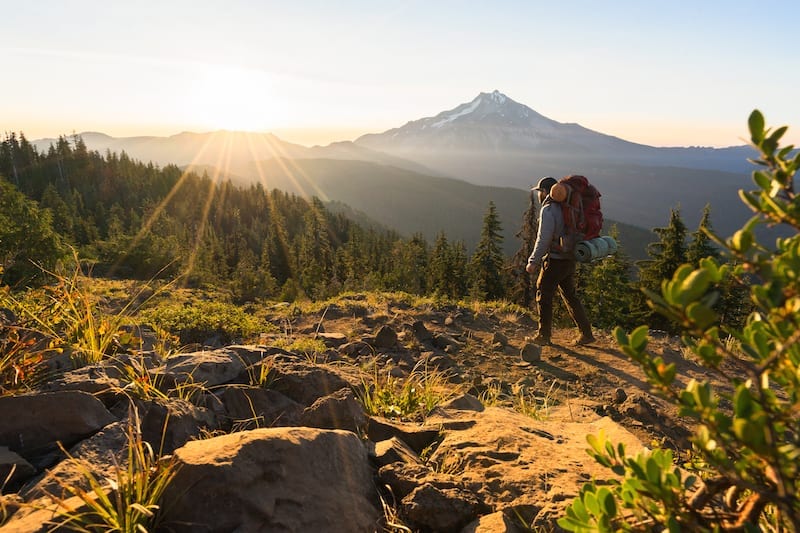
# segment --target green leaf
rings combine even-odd
[[[591,434],[587,434],[586,439],[588,443],[596,453],[600,454],[604,454],[604,445],[606,440],[605,433],[602,429],[597,435]]]
[[[770,135],[769,140],[777,145],[780,140],[789,128],[786,126],[782,126],[777,129]]]
[[[764,131],[765,121],[762,114],[759,110],[755,110],[749,115],[748,124],[750,133],[753,144],[758,145],[764,137]]]
[[[753,236],[751,232],[742,230],[737,230],[734,234],[731,239],[731,244],[733,249],[737,251],[744,252],[749,250],[753,243]]]
[[[612,493],[608,488],[603,487],[598,490],[597,496],[601,511],[609,518],[614,518],[617,513],[617,506],[616,501]]]
[[[600,513],[600,508],[595,493],[588,493],[584,494],[583,502],[587,511],[594,516],[598,516]]]
[[[741,385],[736,392],[734,399],[734,412],[737,417],[748,418],[753,410],[753,403],[752,396],[747,388]]]
[[[657,462],[654,458],[651,457],[647,459],[645,464],[647,477],[647,480],[659,487],[661,483],[661,469]]]
[[[761,188],[765,190],[770,190],[771,186],[771,177],[767,172],[763,171],[754,171],[752,175],[754,182]]]
[[[649,327],[645,325],[640,326],[633,331],[630,336],[630,345],[634,350],[639,351],[643,350],[647,344],[649,331]]]
[[[700,329],[704,330],[717,321],[718,315],[713,310],[698,302],[692,302],[686,309],[686,313],[690,320],[696,324]]]
[[[690,273],[682,282],[680,286],[680,300],[684,303],[693,302],[705,294],[709,287],[711,281],[711,277],[707,271],[703,269],[698,269]]]

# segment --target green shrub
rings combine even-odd
[[[218,337],[221,343],[239,342],[257,337],[259,333],[273,329],[242,309],[232,304],[217,302],[201,302],[182,304],[165,304],[142,310],[138,316],[141,321],[163,329],[170,333],[179,337],[181,344],[200,343],[212,337]]]
[[[800,155],[790,146],[778,146],[787,129],[766,130],[762,114],[754,110],[749,119],[751,140],[761,157],[753,162],[762,168],[752,173],[757,190],[739,193],[742,199],[757,214],[727,241],[710,234],[732,260],[723,266],[710,257],[701,261],[698,269],[683,264],[670,280],[663,280],[660,294],[648,292],[649,306],[681,327],[685,346],[728,387],[716,387],[709,381],[694,381],[683,387],[675,382],[676,367],[647,352],[648,329],[643,326],[628,334],[617,328],[615,335],[624,352],[641,365],[654,389],[679,408],[679,415],[693,418],[697,423],[692,439],[694,461],[685,466],[698,475],[682,476],[669,451],[656,450],[628,458],[622,445],[615,447],[602,436],[589,436],[592,457],[622,478],[587,484],[558,523],[569,531],[800,531],[800,282],[800,199],[793,189],[793,179],[800,165]],[[749,285],[749,296],[755,308],[741,328],[722,327],[715,306],[720,296],[720,288],[732,277]],[[774,250],[758,242],[755,231],[762,223],[790,229],[792,236],[777,239]]]

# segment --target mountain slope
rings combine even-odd
[[[753,155],[748,147],[733,147],[725,149],[697,148],[657,148],[630,142],[590,130],[579,125],[558,123],[496,91],[480,94],[473,100],[432,117],[412,121],[399,128],[357,138],[356,144],[422,163],[447,175],[456,176],[476,184],[528,188],[545,175],[561,176],[575,173],[587,175],[603,193],[604,205],[609,217],[643,227],[657,227],[667,223],[670,208],[679,208],[690,228],[698,223],[703,208],[708,201],[712,204],[712,220],[716,228],[725,233],[735,231],[751,214],[738,199],[738,189],[751,187],[747,157]]]
[[[361,160],[390,165],[435,175],[436,172],[420,164],[364,147],[348,141],[332,143],[327,146],[307,147],[285,141],[270,133],[262,133],[227,131],[217,131],[206,133],[185,132],[168,137],[148,136],[115,138],[102,133],[84,132],[79,135],[90,150],[104,153],[108,150],[119,153],[125,151],[131,158],[160,165],[174,164],[182,167],[193,166],[201,167],[206,166],[222,169],[227,173],[240,174],[244,171],[252,169],[252,162],[272,158],[315,158]],[[58,140],[46,137],[32,142],[40,152],[48,150]]]
[[[424,175],[403,169],[361,161],[306,159],[302,160],[268,160],[255,164],[256,168],[245,174],[263,176],[259,181],[267,188],[277,188],[305,196],[315,195],[326,201],[333,200],[344,203],[382,225],[396,230],[407,236],[420,232],[431,242],[439,231],[444,231],[451,241],[461,240],[471,250],[480,238],[483,217],[490,201],[495,203],[504,232],[504,251],[509,255],[515,253],[522,243],[514,236],[521,226],[523,213],[529,207],[529,191],[505,187],[479,186],[455,179]],[[620,238],[632,256],[643,259],[645,245],[654,239],[651,232],[625,224],[619,224]],[[615,223],[610,220],[606,220],[606,232]]]

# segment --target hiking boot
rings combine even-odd
[[[550,338],[539,334],[534,337],[531,341],[533,343],[540,346],[546,346],[551,344]]]
[[[572,345],[579,346],[588,345],[596,342],[596,338],[590,334],[588,335],[583,335],[574,341]]]

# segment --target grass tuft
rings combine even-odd
[[[76,497],[81,503],[79,509],[68,507],[66,500],[50,495],[59,505],[58,513],[71,530],[83,532],[110,531],[125,533],[144,533],[157,530],[161,517],[161,496],[178,471],[173,457],[161,458],[142,437],[138,413],[132,404],[129,410],[127,432],[127,456],[125,465],[115,465],[115,474],[112,478],[100,479],[85,461],[77,461],[80,475],[90,488],[88,491],[74,485],[62,483],[62,487],[68,495]]]

